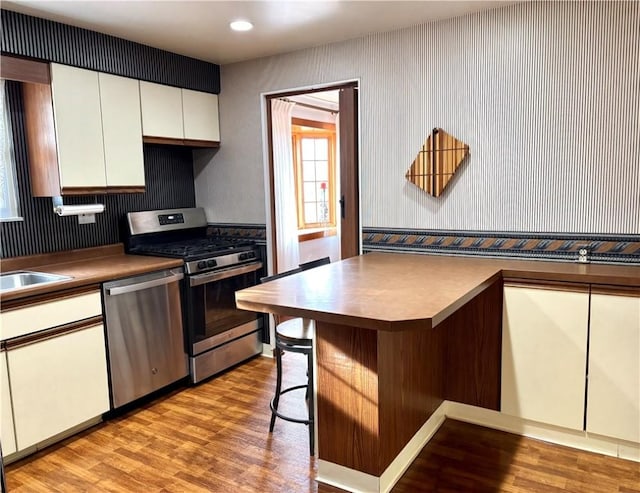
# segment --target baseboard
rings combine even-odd
[[[420,429],[405,446],[383,473],[380,479],[380,487],[379,491],[386,493],[391,490],[420,453],[425,446],[435,434],[446,419],[445,410],[446,409],[445,402],[439,406],[436,410]]]
[[[424,447],[437,431],[445,420],[445,403],[442,403],[405,446],[380,477],[378,477],[323,460],[318,460],[318,468],[317,481],[355,493],[386,493],[390,491],[419,454]]]
[[[94,426],[102,422],[103,421],[102,416],[97,416],[75,426],[58,434],[43,441],[25,448],[3,457],[2,459],[4,464],[7,465],[17,461],[57,443],[78,433]]]
[[[448,418],[551,443],[628,460],[640,462],[640,444],[633,443],[532,421],[504,414],[500,412],[445,400],[419,430],[382,474],[378,477],[322,460],[318,460],[318,468],[317,481],[322,482],[355,493],[386,493],[391,490],[444,422]]]
[[[317,465],[318,470],[316,480],[323,483],[354,493],[375,493],[380,491],[380,478],[375,476],[327,461],[318,458]]]
[[[446,417],[486,427],[577,449],[625,459],[640,462],[640,444],[597,435],[583,431],[572,430],[508,415],[495,411],[450,401],[446,401],[443,405]]]
[[[273,358],[273,348],[274,347],[269,344],[265,343],[263,343],[261,355],[269,358]]]

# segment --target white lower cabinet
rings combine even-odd
[[[0,351],[0,410],[1,414],[0,429],[0,441],[2,445],[2,454],[5,456],[13,453],[17,451],[14,430],[13,412],[12,412],[10,391],[7,368],[5,351]]]
[[[591,308],[586,431],[629,441],[640,442],[640,290],[630,291],[606,292],[594,290],[591,297]]]
[[[109,409],[109,401],[104,334],[102,323],[37,342],[25,344],[7,351],[7,361],[10,374],[11,393],[18,451],[22,450],[101,415]]]
[[[589,286],[565,288],[546,286],[510,285],[505,282],[503,317],[501,403],[501,412],[523,418],[577,430],[583,430],[584,420],[585,388],[589,306]]]

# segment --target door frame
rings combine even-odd
[[[265,199],[268,273],[273,273],[277,271],[277,265],[275,225],[275,203],[272,142],[271,121],[271,99],[341,89],[347,87],[357,87],[356,128],[360,129],[360,78],[340,81],[266,92],[260,93],[263,139],[263,165],[265,188]],[[358,216],[357,224],[358,254],[362,253],[362,234],[361,193],[361,166],[360,162],[361,134],[358,129],[355,146],[358,158],[354,163],[357,180],[358,195],[357,200],[358,208],[357,212]],[[340,159],[341,173],[343,164]]]

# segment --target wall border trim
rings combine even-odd
[[[587,248],[589,261],[607,263],[640,264],[640,235],[618,234],[614,235],[579,233],[538,233],[516,232],[436,230],[424,230],[381,228],[363,228],[363,251],[384,251],[476,256],[522,258],[567,261],[576,261],[580,248]]]

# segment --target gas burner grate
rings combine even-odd
[[[186,240],[168,243],[148,244],[138,245],[135,249],[135,253],[156,254],[161,255],[174,256],[180,258],[186,258],[229,251],[245,246],[251,246],[255,242],[247,240],[222,239],[216,238],[203,238],[201,239]]]

